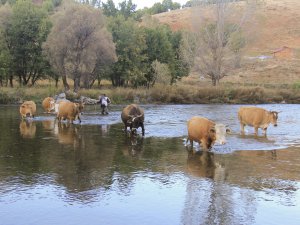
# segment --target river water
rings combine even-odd
[[[148,225],[251,224],[300,224],[300,112],[300,105],[271,104],[260,106],[270,110],[279,111],[278,127],[269,126],[267,137],[255,137],[253,128],[247,127],[245,136],[240,136],[237,112],[240,105],[145,105],[145,137],[138,136],[133,139],[124,133],[120,117],[122,106],[114,106],[110,108],[110,114],[106,116],[99,115],[100,109],[90,106],[85,109],[81,124],[76,123],[70,126],[66,123],[58,124],[54,119],[54,115],[42,114],[42,109],[38,107],[38,115],[31,121],[21,121],[18,111],[18,106],[0,106],[0,225],[72,225],[93,224],[118,225]],[[194,153],[188,152],[185,143],[187,133],[186,121],[194,115],[203,116],[228,125],[233,132],[227,136],[227,144],[222,146],[216,144],[210,152],[203,152],[196,144]]]

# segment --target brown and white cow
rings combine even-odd
[[[49,113],[55,109],[55,100],[51,97],[47,97],[43,100],[42,105],[43,109],[44,107],[45,112]]]
[[[274,111],[268,111],[262,108],[256,107],[240,107],[239,111],[238,112],[238,116],[240,123],[241,131],[243,135],[244,133],[244,127],[247,125],[255,128],[255,135],[258,135],[258,128],[259,128],[263,129],[264,133],[264,135],[266,135],[267,129],[270,123],[274,125],[276,128],[277,124],[278,116],[278,112]]]
[[[20,107],[19,109],[21,117],[24,118],[33,118],[35,116],[36,112],[36,106],[35,102],[31,101],[25,101]]]
[[[63,101],[59,103],[57,117],[60,123],[62,119],[63,120],[67,120],[66,119],[71,123],[78,118],[79,122],[81,123],[80,115],[84,107],[84,104],[82,103],[75,103],[64,101]]]
[[[187,124],[188,131],[188,135],[187,142],[190,141],[190,142],[193,147],[193,141],[195,141],[202,144],[203,149],[206,150],[210,149],[214,144],[215,142],[219,142],[221,144],[225,144],[226,142],[226,133],[228,133],[231,131],[223,124],[219,124],[212,121],[206,118],[202,117],[195,116],[190,119]]]
[[[136,132],[136,131],[140,126],[142,129],[142,133],[143,137],[145,133],[144,124],[144,110],[139,106],[135,104],[132,104],[127,106],[122,110],[121,117],[121,118],[125,126],[125,132],[129,126],[132,134]]]

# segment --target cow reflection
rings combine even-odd
[[[42,126],[44,130],[54,130],[55,126],[55,120],[45,120],[43,121],[42,122]]]
[[[122,150],[122,151],[125,156],[129,156],[128,155],[132,156],[136,156],[140,154],[143,150],[143,144],[144,138],[142,137],[143,138],[136,136],[132,135],[128,135],[130,136],[125,137],[125,145],[128,147]]]
[[[81,137],[79,133],[79,127],[75,126],[77,125],[62,123],[57,123],[56,126],[55,133],[57,133],[58,138],[58,142],[61,144],[69,145],[73,145],[74,147],[79,146],[82,142]]]
[[[20,123],[19,129],[20,127],[20,133],[23,138],[34,138],[36,133],[36,126],[35,122],[27,120],[22,120]]]
[[[216,180],[224,180],[225,178],[225,169],[222,165],[215,161],[215,157],[214,153],[206,151],[199,151],[197,152],[189,151],[188,154],[187,166],[188,172],[195,176],[204,177],[210,178]]]

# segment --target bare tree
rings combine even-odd
[[[45,53],[47,54],[50,62],[56,73],[61,74],[65,89],[69,91],[69,86],[67,82],[67,77],[70,75],[74,82],[74,92],[78,92],[80,88],[81,79],[87,80],[86,84],[90,83],[90,75],[92,78],[98,67],[101,66],[105,62],[107,63],[116,61],[115,47],[110,33],[106,30],[103,16],[100,10],[87,5],[66,3],[68,4],[63,5],[59,11],[54,17],[54,25],[44,46]],[[84,85],[88,87],[90,85]]]
[[[194,55],[194,59],[193,63],[196,67],[195,69],[200,72],[202,76],[210,78],[214,86],[218,84],[221,79],[228,74],[231,69],[235,66],[239,66],[242,48],[245,47],[247,38],[245,30],[245,24],[249,25],[249,21],[252,17],[255,6],[256,0],[241,1],[237,0],[215,0],[211,1],[198,1],[192,9],[193,11],[193,25],[192,44],[194,47],[192,51],[190,46],[184,47],[186,56]]]

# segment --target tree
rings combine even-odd
[[[6,29],[8,47],[11,60],[11,65],[12,71],[18,76],[20,85],[27,85],[30,80],[32,85],[39,79],[45,75],[45,62],[42,53],[42,44],[45,40],[50,29],[50,24],[47,18],[47,13],[43,9],[36,6],[29,0],[19,0],[12,7],[12,15],[10,18],[10,26]]]
[[[145,83],[145,79],[144,75],[146,71],[144,62],[146,59],[146,55],[143,53],[146,48],[145,36],[144,32],[133,19],[129,18],[125,20],[124,16],[120,15],[110,19],[109,28],[112,33],[114,42],[116,43],[116,49],[118,60],[113,66],[113,72],[111,75],[111,81],[114,86],[122,86],[132,84],[133,86],[137,86]]]
[[[82,78],[84,82],[84,87],[89,88],[94,81],[99,67],[105,63],[109,64],[116,60],[114,44],[113,45],[111,34],[106,30],[103,16],[100,10],[94,8],[88,5],[84,5],[76,3],[72,4],[69,3],[61,7],[58,13],[53,17],[55,18],[53,27],[44,46],[44,50],[56,74],[61,74],[65,89],[69,91],[69,86],[67,82],[67,77],[70,75],[74,82],[74,92],[78,92],[80,88]]]
[[[239,0],[214,0],[213,3],[209,1],[207,2],[198,2],[194,9],[195,15],[194,22],[194,28],[197,34],[193,35],[197,40],[196,42],[195,58],[196,62],[194,63],[201,74],[210,78],[214,86],[218,84],[221,79],[228,74],[233,67],[234,61],[239,63],[236,59],[233,60],[245,45],[245,38],[242,34],[243,26],[250,17],[250,13],[253,8],[253,2],[251,1],[244,2],[243,8],[240,4],[234,4]],[[231,15],[240,15],[234,19]]]
[[[0,7],[0,83],[1,87],[5,81],[7,83],[8,78],[10,82],[10,86],[13,87],[13,77],[10,65],[12,64],[11,61],[11,57],[9,49],[11,48],[10,41],[9,43],[8,29],[11,25],[12,7],[8,4],[5,5]]]

